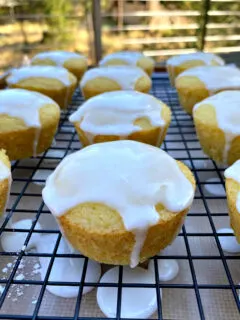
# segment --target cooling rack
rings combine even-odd
[[[80,254],[73,253],[65,254],[57,252],[62,237],[50,213],[42,201],[41,192],[46,176],[53,170],[63,157],[81,147],[77,135],[68,121],[68,117],[83,101],[79,91],[75,93],[71,106],[61,117],[60,124],[53,144],[47,151],[35,158],[18,161],[12,164],[13,183],[6,215],[2,222],[0,230],[1,236],[15,232],[25,235],[24,245],[27,246],[36,234],[55,235],[52,251],[47,253],[37,253],[33,250],[16,252],[4,252],[0,246],[0,286],[1,290],[0,303],[0,319],[39,319],[50,320],[105,319],[96,302],[96,291],[98,286],[117,286],[117,303],[116,318],[111,319],[121,319],[122,290],[126,287],[152,287],[156,293],[158,308],[156,313],[151,316],[152,319],[176,320],[183,319],[216,319],[220,320],[229,319],[233,320],[239,319],[240,303],[238,295],[240,278],[240,255],[225,253],[221,246],[221,238],[217,231],[221,228],[229,227],[223,176],[224,169],[206,157],[202,152],[196,136],[192,118],[183,111],[179,105],[176,91],[170,87],[169,81],[165,73],[154,74],[153,81],[152,94],[159,98],[171,107],[172,113],[172,121],[162,148],[177,159],[183,161],[190,167],[196,178],[197,188],[194,203],[187,217],[180,233],[172,245],[154,258],[155,284],[127,284],[122,282],[123,268],[119,267],[119,280],[117,284],[110,284],[88,283],[85,279],[89,260]],[[80,282],[49,281],[49,276],[55,259],[68,259],[71,258],[82,258],[84,263]],[[173,259],[177,260],[180,270],[176,278],[167,282],[159,281],[158,262],[162,259]],[[76,298],[66,299],[57,297],[48,292],[47,285],[58,286],[73,286],[77,288],[78,294]],[[11,222],[27,218],[32,220],[32,225],[24,229],[13,229]],[[39,258],[47,259],[48,265],[44,279],[42,281],[37,271],[39,266]],[[83,296],[83,288],[91,286],[95,289]],[[230,237],[232,233],[225,233],[220,235]],[[158,289],[162,288],[162,298]],[[37,228],[39,222],[43,229]],[[103,272],[108,267],[102,266]]]

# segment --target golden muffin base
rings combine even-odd
[[[85,85],[85,86],[81,88],[84,98],[87,99],[105,92],[116,91],[122,90],[121,86],[115,81],[106,77],[97,77],[93,79],[88,81]],[[151,87],[151,80],[148,76],[145,76],[141,77],[136,81],[134,90],[139,91],[144,93],[148,93]]]
[[[226,141],[224,132],[218,127],[218,125],[215,108],[210,104],[203,104],[194,112],[193,117],[196,129],[196,131],[199,141],[204,152],[206,154],[211,158],[218,163],[224,163],[223,154],[225,146],[225,141]],[[229,165],[233,164],[236,160],[240,159],[240,136],[233,138],[231,145],[229,149],[227,158],[225,162]]]
[[[171,85],[174,87],[175,85],[175,80],[177,76],[186,70],[194,67],[206,65],[204,61],[200,60],[188,60],[190,61],[186,61],[176,66],[171,65],[167,65],[167,69],[170,80]],[[214,66],[220,65],[214,59],[210,62],[212,66],[216,65]]]
[[[204,83],[196,77],[194,76],[179,76],[181,77],[177,78],[175,83],[178,94],[179,99],[181,105],[187,113],[192,114],[192,110],[195,104],[210,96],[208,89],[206,88]]]
[[[66,109],[69,103],[71,102],[73,93],[74,93],[77,83],[77,79],[73,74],[69,73],[70,84],[69,88],[65,85],[58,79],[46,78],[39,77],[29,78],[22,80],[17,83],[13,84],[9,84],[9,88],[18,88],[33,91],[39,92],[51,98],[58,103],[61,109]]]
[[[125,229],[122,219],[118,212],[103,204],[99,203],[86,203],[80,204],[66,212],[66,213],[57,219],[64,233],[64,235],[71,244],[75,248],[91,259],[107,264],[126,265],[130,264],[130,257],[135,241],[135,237],[133,233]],[[157,224],[149,228],[145,242],[140,255],[141,262],[157,254],[174,240],[182,225],[185,216],[190,208],[177,213],[173,213],[169,211],[159,203],[156,208],[161,218]],[[180,162],[178,162],[179,167],[195,189],[195,182],[192,174],[188,168]]]
[[[154,61],[151,59],[147,57],[141,57],[137,63],[137,66],[144,70],[151,78],[151,76],[154,70]],[[121,59],[112,59],[108,61],[104,64],[104,66],[117,65],[127,65],[129,64],[125,61]]]
[[[27,127],[22,119],[8,116],[9,115],[2,114],[0,117],[0,148],[5,149],[8,156],[10,160],[16,160],[31,157],[33,154],[33,145],[35,140],[36,134],[36,128],[31,128]],[[42,126],[41,129],[37,147],[37,155],[48,149],[51,144],[55,134],[58,124],[60,117],[60,113],[59,108],[55,105],[51,104],[47,104],[42,107],[39,111],[40,117],[40,121]]]
[[[9,180],[7,179],[3,179],[5,180],[0,181],[0,216],[4,213],[5,207],[8,199],[9,187]],[[4,163],[10,170],[11,166],[11,165],[9,160],[5,152],[5,150],[0,150],[0,161]]]
[[[237,196],[240,190],[240,184],[236,181],[232,179],[226,179],[226,190],[228,206],[229,211],[230,223],[235,235],[238,242],[240,243],[240,214],[237,209],[236,205],[237,201]]]
[[[160,147],[162,143],[165,138],[167,131],[171,121],[171,113],[170,108],[165,105],[162,105],[162,109],[161,116],[164,119],[165,123],[164,127],[160,128],[152,127],[150,121],[146,118],[140,118],[136,120],[134,124],[139,126],[142,130],[131,134],[125,137],[124,136],[124,140],[133,140],[149,144],[155,146]],[[122,140],[123,138],[117,135],[96,135],[93,139],[93,141],[90,141],[87,134],[80,128],[80,122],[75,122],[74,125],[79,137],[79,139],[84,147],[94,143],[107,142],[109,141]]]
[[[64,62],[63,67],[67,69],[70,72],[76,77],[78,81],[82,78],[83,75],[86,71],[88,67],[87,64],[87,60],[83,58],[71,58]],[[37,59],[37,58],[30,64],[35,65],[46,65],[57,66],[57,65],[54,61],[49,58],[43,59]]]

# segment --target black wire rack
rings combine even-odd
[[[18,161],[12,164],[13,183],[7,212],[0,229],[0,235],[7,233],[17,232],[26,234],[25,243],[26,247],[34,234],[53,234],[57,237],[51,253],[38,253],[34,251],[6,252],[0,247],[0,266],[4,267],[10,261],[10,267],[7,273],[2,273],[0,284],[2,291],[0,298],[0,319],[36,319],[49,320],[106,319],[96,304],[96,291],[99,286],[117,286],[117,303],[116,318],[111,319],[121,319],[122,289],[126,287],[138,287],[155,288],[158,308],[157,312],[150,318],[168,320],[177,319],[216,319],[220,320],[229,319],[233,320],[239,319],[240,303],[238,293],[240,286],[240,255],[223,252],[217,230],[223,227],[229,227],[223,175],[224,168],[219,166],[203,154],[196,136],[192,118],[183,111],[179,104],[176,92],[170,85],[166,73],[154,74],[153,81],[152,94],[170,106],[172,111],[172,121],[162,148],[177,159],[183,161],[190,167],[196,178],[197,188],[193,206],[188,215],[180,233],[172,245],[154,258],[155,284],[130,284],[122,283],[123,269],[119,266],[119,280],[117,284],[109,283],[88,283],[85,279],[88,266],[88,259],[80,254],[66,254],[58,253],[58,249],[62,236],[59,230],[47,224],[46,228],[36,229],[37,222],[52,217],[49,211],[44,205],[41,196],[42,187],[35,183],[44,183],[44,179],[36,178],[36,171],[53,171],[62,158],[68,154],[78,150],[80,146],[77,135],[68,121],[68,117],[83,101],[79,91],[75,93],[72,104],[66,112],[62,114],[58,131],[55,138],[56,142],[47,151],[35,158]],[[80,282],[56,282],[48,280],[55,258],[69,259],[70,257],[85,259]],[[28,262],[33,265],[40,257],[48,259],[49,262],[44,281],[41,281],[39,275],[18,280],[17,276],[23,261]],[[179,276],[168,282],[159,281],[158,264],[159,259],[174,259],[178,261],[180,268]],[[74,286],[78,288],[77,298],[73,299],[58,298],[47,292],[46,285],[59,286]],[[27,229],[17,229],[13,230],[9,222],[21,220],[26,217],[32,219],[32,225]],[[206,185],[223,189],[222,195],[214,195],[206,189]],[[24,293],[16,299],[12,299],[13,291],[20,286],[24,288]],[[91,293],[83,294],[83,288],[89,286],[95,287]],[[230,232],[220,236],[231,236]],[[162,288],[162,299],[158,289]],[[33,295],[35,299],[33,304]]]

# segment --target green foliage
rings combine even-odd
[[[73,12],[73,6],[71,1],[59,0],[44,0],[44,13],[49,16],[47,20],[49,27],[49,32],[45,36],[45,42],[50,40],[57,44],[61,43],[63,44],[69,43],[73,41],[73,32],[67,32],[69,28],[70,21],[69,17]]]

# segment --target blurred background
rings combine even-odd
[[[160,62],[172,55],[192,52],[199,50],[221,53],[232,52],[240,52],[240,0],[168,0],[164,1],[152,0],[47,0],[0,0],[0,71],[4,71],[10,67],[17,66],[38,52],[49,50],[62,49],[84,53],[89,59],[89,63],[94,65],[101,55],[118,50],[139,50]]]

